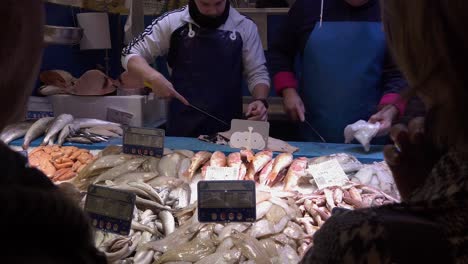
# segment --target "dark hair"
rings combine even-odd
[[[43,5],[42,0],[2,0],[0,11],[0,24],[2,28],[2,39],[0,42],[0,67],[1,71],[0,86],[0,91],[2,95],[0,98],[0,130],[4,128],[9,122],[16,121],[24,112],[27,99],[31,94],[33,86],[36,80],[41,60],[43,45]]]

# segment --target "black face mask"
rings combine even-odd
[[[212,17],[201,14],[194,0],[189,0],[189,13],[191,17],[200,27],[204,28],[215,29],[224,24],[226,21],[229,15],[230,5],[229,0],[226,0],[226,5],[222,15],[217,17]]]

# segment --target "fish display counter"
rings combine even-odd
[[[360,144],[340,144],[328,143],[306,142],[286,142],[295,147],[299,150],[293,153],[294,157],[306,157],[310,158],[324,156],[339,153],[346,153],[355,157],[363,163],[369,163],[381,161],[383,160],[383,146],[379,145],[372,145],[369,152],[365,152]],[[221,151],[227,154],[237,150],[225,145],[218,145],[202,141],[195,138],[179,137],[165,137],[164,146],[171,149],[188,149],[194,151]],[[122,138],[112,138],[104,142],[98,142],[91,144],[68,142],[63,143],[63,146],[73,146],[93,150],[101,150],[112,145],[122,145]],[[20,138],[10,142],[11,146],[21,147],[23,144],[24,138]],[[43,141],[42,137],[35,140],[30,143],[31,148],[38,147]]]
[[[206,142],[193,138],[166,137],[164,141],[164,152],[162,158],[122,154],[122,138],[111,137],[105,141],[88,144],[65,141],[62,146],[40,144],[47,141],[42,135],[29,142],[27,149],[30,165],[42,170],[83,207],[89,185],[98,185],[135,194],[136,198],[130,234],[122,235],[96,230],[95,246],[105,254],[109,262],[132,263],[164,263],[173,262],[196,263],[210,263],[221,260],[225,263],[297,263],[311,246],[314,233],[328,220],[334,207],[354,209],[381,205],[400,201],[389,167],[382,161],[382,146],[372,146],[369,152],[364,152],[361,145],[353,145],[295,142],[286,142],[298,150],[293,153],[283,152],[241,150]],[[200,181],[221,180],[246,180],[255,182],[255,217],[252,222],[199,222],[198,189]],[[323,186],[323,182],[314,176],[314,167],[327,162],[337,162],[346,180],[340,184]],[[234,168],[235,172],[227,178],[209,174],[210,168]],[[13,149],[23,149],[24,137],[9,142]]]

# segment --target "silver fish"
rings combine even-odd
[[[69,142],[85,144],[92,144],[94,143],[90,140],[86,138],[82,137],[70,137],[66,138],[66,141]]]
[[[62,145],[65,141],[65,140],[73,131],[73,126],[70,124],[68,124],[60,131],[57,142],[58,145]]]
[[[147,158],[135,158],[124,163],[109,170],[102,174],[94,180],[94,183],[99,183],[97,182],[108,180],[112,180],[123,174],[124,174],[136,171]]]
[[[49,140],[47,144],[50,146],[54,145],[54,143],[56,140],[58,136],[58,134],[56,134],[52,136]]]
[[[52,124],[48,130],[46,135],[43,140],[42,145],[44,145],[48,143],[51,138],[57,134],[68,124],[72,122],[73,122],[73,116],[69,114],[63,114],[59,116],[58,116]]]
[[[120,135],[104,128],[98,127],[91,127],[93,128],[89,128],[85,129],[85,133],[86,132],[97,135],[109,137],[120,137]]]
[[[5,144],[9,144],[12,141],[21,137],[25,135],[29,129],[33,124],[33,121],[27,121],[23,122],[9,125],[5,127],[0,136],[0,140],[4,142]]]
[[[24,141],[22,147],[24,150],[28,149],[31,142],[32,141],[45,133],[45,132],[51,123],[54,119],[53,117],[45,117],[40,119],[35,122],[34,123],[27,132],[24,138]]]
[[[175,231],[175,222],[174,217],[171,212],[166,211],[163,211],[159,212],[159,217],[162,221],[164,233],[166,236],[170,234]]]
[[[78,118],[73,121],[73,124],[76,129],[95,127],[100,126],[106,126],[110,125],[115,126],[120,126],[120,124],[108,121],[98,119],[86,118]]]

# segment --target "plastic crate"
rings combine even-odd
[[[122,96],[86,96],[58,95],[50,96],[50,100],[52,104],[53,110],[55,116],[65,113],[71,114],[76,118],[94,118],[116,122],[132,126],[143,127],[151,127],[155,124],[160,122],[166,118],[167,110],[167,102],[151,95],[147,96],[140,95]]]

